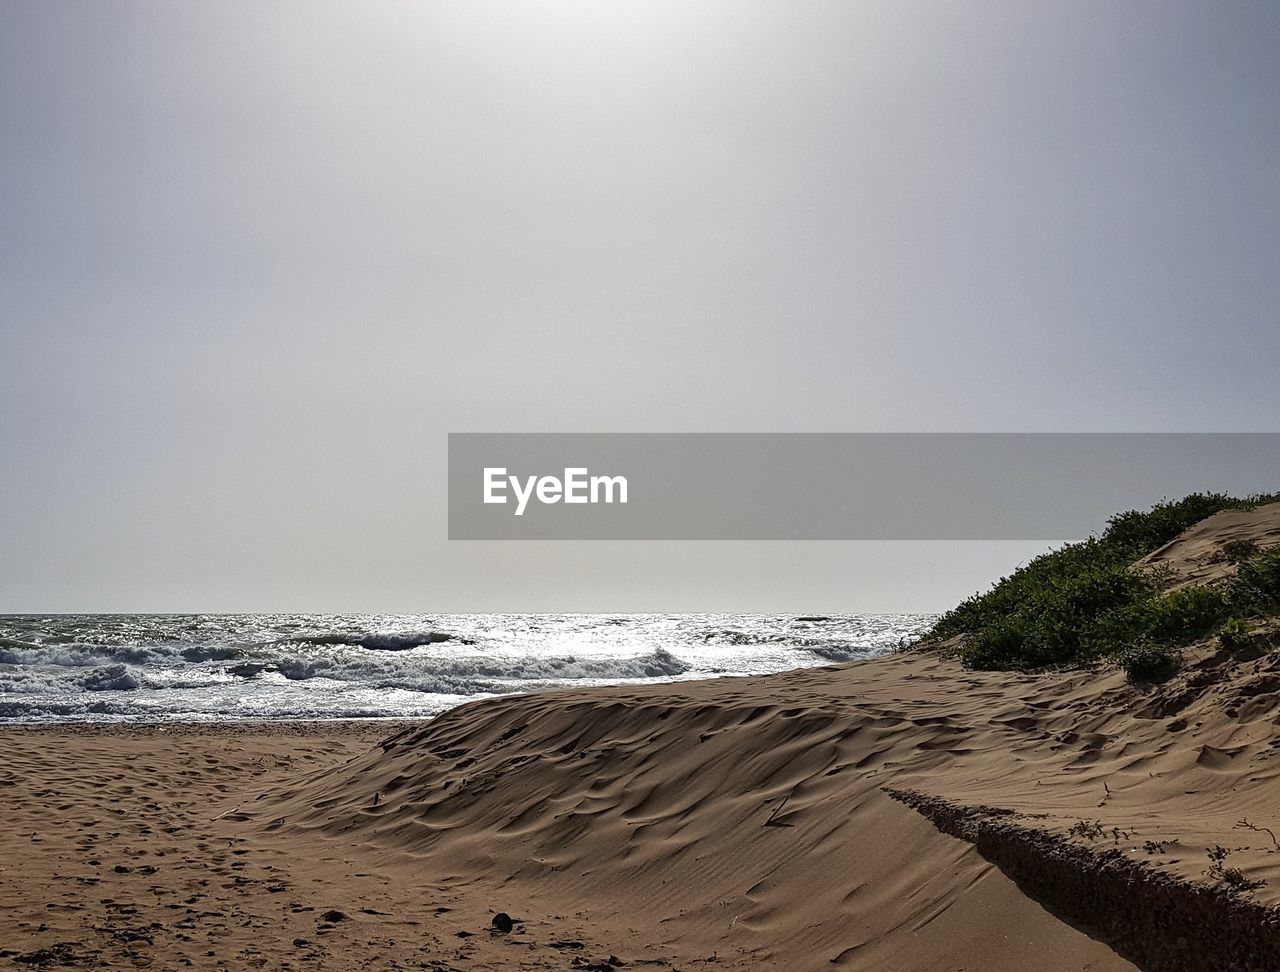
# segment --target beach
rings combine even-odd
[[[0,727],[0,961],[14,968],[772,970],[1272,972],[1280,966],[1280,626],[1280,503],[1193,496],[1114,520],[1100,539],[1050,552],[939,619],[926,637],[891,651],[884,641],[919,617],[553,617],[455,616],[468,635],[425,630],[419,617],[373,633],[366,618],[347,618],[325,635],[307,618],[6,618],[9,650],[39,665],[9,664],[15,712],[31,714],[30,698],[59,700],[61,722]],[[185,705],[300,680],[323,699],[396,697],[407,677],[475,679],[475,672],[540,674],[539,689],[494,695],[510,681],[450,682],[475,696],[427,719],[139,719],[132,693]],[[761,674],[697,678],[665,643],[700,663],[809,664]],[[1125,631],[1113,654],[1089,655],[1081,632]],[[1064,645],[1077,653],[1069,663],[1043,665],[1043,651]],[[196,686],[209,695],[165,695],[173,683]],[[478,642],[510,628],[524,640]],[[1003,650],[1004,670],[983,670]],[[334,673],[358,674],[354,691]]]
[[[258,2],[10,1],[0,18],[0,969],[96,972],[1280,972],[1280,430],[1280,231],[1280,3],[907,2]]]
[[[1208,653],[1159,688],[1134,688],[1119,672],[1088,669],[1036,675],[970,672],[932,652],[913,651],[875,660],[766,676],[535,693],[472,702],[431,721],[15,728],[0,733],[6,827],[0,840],[0,940],[13,967],[388,968],[1080,969],[1266,967],[1202,964],[1205,955],[1275,949],[1280,876],[1274,808],[1280,805],[1280,739],[1274,719],[1280,667],[1269,655],[1222,670]],[[1150,920],[1109,925],[1098,889],[1089,900],[1061,900],[1004,859],[990,827],[1026,830],[1081,852],[1067,870],[1105,889],[1109,860],[1119,858],[1155,876],[1162,904]],[[1208,921],[1187,925],[1163,881],[1214,917],[1244,907],[1247,935],[1223,944]],[[1226,889],[1207,875],[1213,847],[1229,848],[1226,863],[1257,885],[1248,892]],[[971,814],[967,832],[909,795],[922,795]],[[492,928],[499,911],[513,919],[510,932]]]

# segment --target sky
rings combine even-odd
[[[0,0],[0,611],[391,610],[927,611],[944,609],[1042,548],[1043,544],[449,543],[444,512],[448,431],[1275,431],[1280,355],[1280,5],[1248,2],[552,2],[208,3]]]

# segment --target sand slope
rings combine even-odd
[[[1013,676],[968,677],[938,659],[916,655],[859,666],[672,686],[517,697],[466,706],[421,729],[404,732],[375,751],[293,793],[276,794],[256,815],[275,834],[366,841],[413,862],[408,869],[440,885],[464,887],[511,914],[576,914],[623,961],[666,960],[679,964],[715,955],[716,967],[915,969],[1130,968],[1108,948],[1047,913],[963,841],[941,834],[924,818],[887,797],[880,787],[890,781],[960,785],[964,776],[1019,773],[1017,751],[1027,740],[1023,702],[1009,703],[1025,687]]]
[[[1226,510],[1208,517],[1138,562],[1138,567],[1158,567],[1169,571],[1176,587],[1191,584],[1214,584],[1234,575],[1235,566],[1227,555],[1229,544],[1242,542],[1254,544],[1261,551],[1280,545],[1280,503],[1272,503],[1249,510]]]

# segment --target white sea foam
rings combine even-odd
[[[874,657],[925,631],[934,618],[926,615],[872,615],[820,618],[731,615],[439,615],[84,616],[0,617],[0,721],[21,722],[118,720],[405,717],[432,715],[469,698],[549,687],[677,680],[719,675],[761,673]]]

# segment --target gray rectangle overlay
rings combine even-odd
[[[1054,542],[1081,538],[1101,529],[1112,514],[1197,492],[1253,493],[1280,490],[1280,433],[450,433],[448,445],[448,527],[450,540],[662,540],[666,541],[1039,540]],[[598,502],[566,503],[551,481],[542,490],[553,502],[539,502],[535,488],[520,516],[511,482],[489,492],[508,501],[485,503],[485,469],[503,468],[525,487],[529,477],[581,478],[574,498],[590,497],[589,476],[626,478],[627,502],[607,502],[603,485],[595,491]]]

